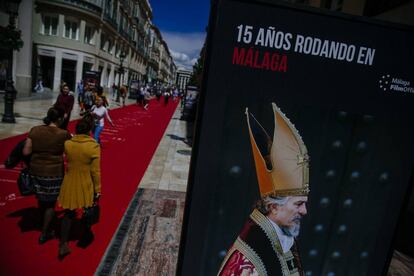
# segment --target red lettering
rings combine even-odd
[[[283,72],[287,72],[287,55],[281,55],[276,52],[270,52],[266,51],[262,54],[259,50],[255,50],[252,46],[248,49],[244,48],[234,47],[232,63],[238,65],[245,66],[257,69],[262,69]]]
[[[269,66],[270,56],[269,52],[265,52],[263,58],[262,64],[262,68],[269,70]]]
[[[234,47],[233,58],[232,63],[234,64],[243,65],[244,61],[245,53],[245,49],[243,48],[240,49],[240,52],[238,47]]]
[[[257,64],[259,57],[259,52],[257,49],[255,53],[254,64],[254,68],[260,69],[262,68],[261,65]]]
[[[287,72],[287,57],[286,55],[282,55],[282,57],[279,67],[279,71]]]
[[[273,53],[272,55],[271,62],[271,69],[272,71],[276,71],[278,70],[279,60],[279,55],[277,53]]]
[[[248,49],[244,64],[246,66],[248,66],[252,67],[253,65],[253,48],[249,48],[249,51]]]

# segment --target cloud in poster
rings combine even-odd
[[[188,70],[192,70],[192,66],[194,65],[198,58],[205,39],[205,33],[191,33],[169,32],[161,31],[163,38],[166,42],[168,46],[174,61],[178,68],[183,67]]]

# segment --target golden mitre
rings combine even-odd
[[[294,126],[281,110],[277,107],[275,103],[272,103],[275,125],[274,130],[273,141],[264,129],[246,107],[246,113],[250,137],[255,163],[260,192],[261,196],[301,196],[309,194],[309,158],[306,147],[300,135]]]

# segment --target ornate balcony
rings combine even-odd
[[[138,32],[144,35],[146,35],[145,29],[144,27],[145,25],[141,22],[137,22],[137,28]]]
[[[73,6],[77,8],[83,9],[88,11],[93,12],[99,15],[101,14],[103,7],[103,1],[101,0],[57,0],[49,2],[58,2]]]
[[[145,48],[143,44],[141,43],[143,42],[139,43],[138,44],[137,49],[139,53],[143,56],[145,56]]]
[[[128,16],[132,18],[133,13],[134,9],[132,4],[131,6],[130,3],[128,0],[119,0],[119,1],[121,5],[121,7]]]
[[[115,29],[117,30],[118,29],[118,25],[115,19],[110,16],[109,14],[105,13],[103,17],[104,20],[108,23]]]
[[[159,67],[159,63],[156,59],[151,57],[148,61],[149,65],[156,71],[158,71]]]
[[[120,28],[119,29],[119,34],[123,36],[123,37],[129,41],[129,37],[128,33],[124,30]]]

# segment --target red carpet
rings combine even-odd
[[[102,177],[101,218],[99,223],[92,228],[96,238],[91,245],[84,249],[77,247],[75,241],[70,242],[72,253],[60,262],[57,258],[58,240],[52,240],[40,246],[37,242],[40,232],[36,222],[38,218],[37,209],[37,202],[34,196],[20,197],[16,182],[19,170],[6,170],[1,164],[0,173],[0,275],[93,275],[138,185],[175,110],[177,104],[170,102],[167,106],[152,100],[148,111],[135,105],[131,105],[110,111],[110,115],[115,123],[115,129],[106,123],[101,138],[103,144],[101,165]],[[2,164],[13,147],[19,141],[27,135],[20,135],[0,141],[0,160]],[[74,129],[74,122],[70,123],[69,129]]]

